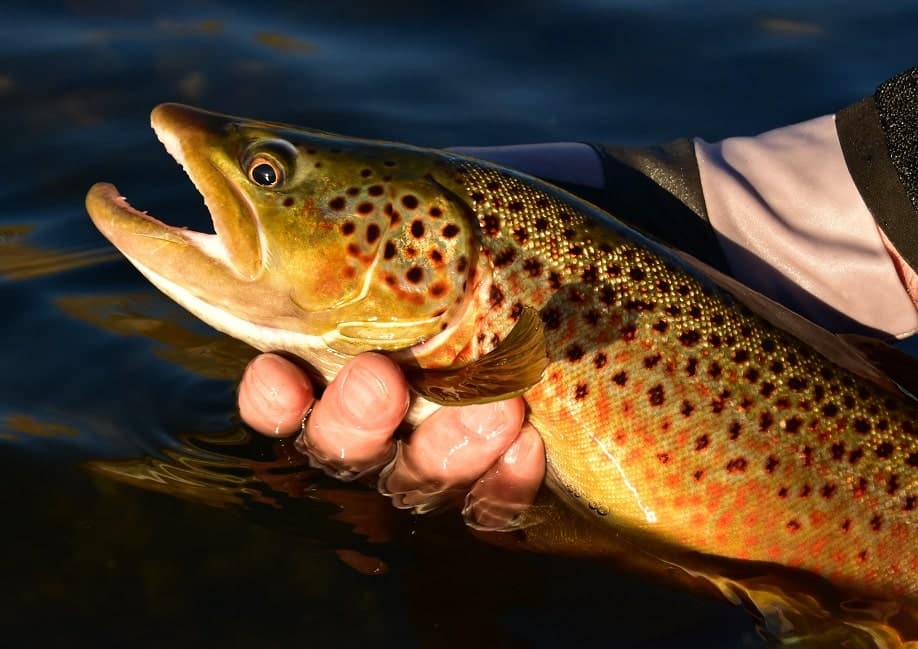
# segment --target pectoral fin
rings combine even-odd
[[[469,364],[455,369],[410,369],[405,371],[410,385],[424,398],[441,405],[461,405],[492,402],[520,395],[525,392],[538,382],[549,362],[542,324],[537,312],[531,308],[525,308],[516,324],[507,336],[494,350]]]

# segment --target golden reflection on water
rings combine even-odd
[[[64,424],[41,420],[33,416],[25,414],[12,414],[7,416],[0,427],[13,433],[25,435],[32,437],[47,437],[51,438],[70,437],[75,437],[79,436],[79,431],[72,427]],[[12,438],[13,434],[3,434],[7,439]]]
[[[58,251],[37,248],[22,241],[32,232],[32,226],[24,225],[2,225],[0,229],[0,276],[10,280],[27,280],[119,259],[121,255],[110,247],[86,249],[74,249]]]
[[[243,342],[213,332],[195,331],[190,326],[200,329],[192,317],[175,305],[149,293],[138,292],[101,295],[71,295],[57,298],[56,303],[60,310],[72,317],[106,331],[120,335],[139,336],[161,343],[155,352],[163,359],[201,377],[235,381],[239,379],[246,364],[258,352]]]

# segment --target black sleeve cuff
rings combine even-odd
[[[862,100],[840,111],[836,116],[836,127],[847,166],[862,197],[880,227],[899,253],[912,268],[918,269],[918,66],[897,76],[881,85],[873,96]]]
[[[632,148],[591,144],[601,158],[604,172],[604,186],[603,190],[567,186],[569,190],[592,202],[615,217],[655,239],[686,252],[724,272],[729,273],[726,261],[707,217],[693,142],[685,138],[663,146],[640,148]]]

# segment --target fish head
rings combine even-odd
[[[87,195],[87,208],[98,229],[162,291],[213,326],[262,349],[284,349],[308,358],[308,349],[324,346],[348,355],[367,350],[401,350],[426,341],[444,331],[466,301],[470,274],[477,260],[477,224],[465,202],[436,181],[449,163],[450,155],[414,147],[347,138],[281,124],[230,117],[175,104],[160,105],[152,112],[152,127],[170,154],[181,164],[201,194],[213,220],[215,234],[202,233],[167,224],[130,206],[113,185],[97,183]]]

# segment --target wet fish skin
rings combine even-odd
[[[111,186],[96,186],[86,203],[100,229],[158,286],[211,324],[262,349],[286,349],[298,354],[331,377],[346,357],[367,349],[383,349],[414,370],[470,366],[496,351],[511,356],[515,348],[500,347],[526,313],[538,313],[548,363],[538,384],[522,385],[531,420],[544,439],[552,488],[584,514],[656,547],[779,564],[811,571],[838,585],[874,596],[918,598],[918,555],[915,542],[918,519],[918,405],[859,361],[839,340],[643,236],[594,207],[542,181],[497,166],[438,151],[338,137],[301,129],[166,107],[153,124],[205,196],[220,238],[229,242],[222,256],[206,252],[192,236],[143,216],[115,199]],[[261,145],[282,148],[283,185],[266,189],[251,181],[251,161]],[[458,401],[500,397],[483,389]],[[144,227],[146,241],[128,235]],[[167,242],[151,255],[151,240]]]

